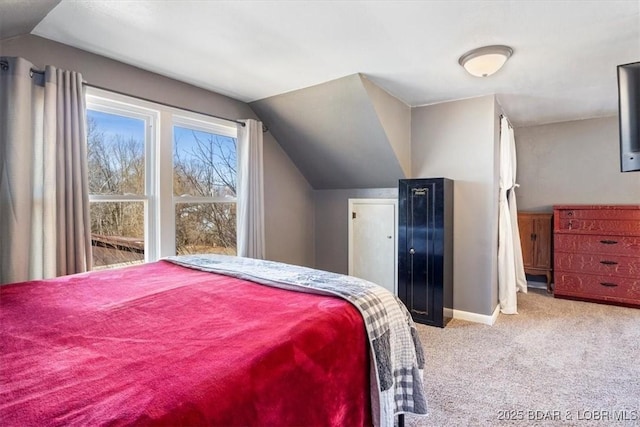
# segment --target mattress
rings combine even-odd
[[[245,280],[191,269],[163,261],[128,268],[86,273],[47,280],[0,286],[0,419],[3,426],[54,425],[144,425],[359,426],[371,424],[370,373],[368,342],[361,314],[348,302],[337,297],[296,292],[264,286]]]

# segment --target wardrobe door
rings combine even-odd
[[[398,272],[398,294],[416,322],[443,327],[451,316],[452,298],[452,193],[453,185],[451,180],[440,178],[400,180],[399,185]],[[449,309],[449,314],[445,317],[445,303]]]
[[[404,294],[400,297],[405,303],[415,321],[423,323],[437,322],[437,314],[434,305],[434,289],[432,281],[433,271],[433,213],[435,189],[435,183],[424,180],[408,180],[403,183],[403,188],[400,192],[403,199],[400,203],[402,211],[400,218],[400,234],[403,238],[400,247],[404,277],[400,278],[399,285],[403,281]]]

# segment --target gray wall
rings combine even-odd
[[[545,125],[517,128],[515,132],[518,165],[517,174],[517,181],[520,185],[516,192],[519,211],[528,211],[551,212],[553,204],[640,204],[640,172],[620,173],[618,118],[612,117],[565,122]]]
[[[315,206],[316,268],[343,274],[348,274],[348,222],[349,218],[348,205],[348,198],[397,198],[398,188],[387,188],[385,189],[353,189],[331,190],[318,190],[314,191]]]
[[[384,130],[387,136],[388,141],[392,148],[404,172],[405,177],[411,177],[411,108],[407,105],[370,81],[366,76],[361,76],[362,83],[367,92],[377,114],[378,119]]]
[[[482,97],[416,108],[412,112],[412,169],[414,178],[446,177],[454,180],[454,309],[486,315],[492,314],[497,304],[497,162],[497,134],[496,130],[498,110],[493,96]]]
[[[455,180],[454,309],[488,315],[492,313],[497,303],[497,180],[499,121],[500,110],[493,96],[489,96],[415,108],[410,111],[411,128],[407,130],[407,106],[389,101],[390,97],[364,79],[363,84],[395,154],[394,159],[415,178],[444,176]],[[617,203],[640,203],[640,173],[619,173],[617,117],[610,117],[520,128],[515,130],[518,159],[518,201],[520,210],[549,211],[553,204],[582,203],[610,204]],[[265,214],[267,255],[270,259],[343,273],[348,272],[348,198],[397,198],[397,188],[326,190],[314,190],[271,134],[265,133]],[[204,113],[235,119],[256,117],[251,108],[245,103],[112,60],[31,35],[0,41],[0,54],[25,57],[38,66],[50,64],[82,72],[88,84]],[[406,138],[410,138],[411,165],[407,165]]]
[[[247,104],[233,99],[103,57],[35,36],[28,35],[0,41],[0,55],[24,57],[39,67],[50,65],[81,72],[85,80],[91,85],[199,112],[233,119],[256,118],[255,114]],[[310,266],[314,266],[313,205],[311,187],[271,135],[267,132],[264,136],[265,202],[266,251],[269,259]]]
[[[376,108],[360,74],[354,74],[327,82],[252,102],[250,106],[262,117],[280,144],[315,189],[382,188],[396,185],[397,180],[406,176],[393,148],[409,144],[409,109],[394,108],[390,105],[386,108]],[[402,123],[384,128],[378,115],[381,110],[388,117],[402,117],[403,111],[407,130],[402,133]],[[375,100],[382,99],[385,93],[388,100],[393,98],[381,90]],[[393,137],[394,145],[388,139]],[[368,86],[374,85],[367,81]]]
[[[267,255],[268,259],[283,262],[311,267],[315,266],[314,202],[312,189],[298,169],[292,166],[288,157],[277,143],[264,145],[264,158],[265,224],[266,228],[265,233]]]

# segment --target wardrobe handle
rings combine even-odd
[[[616,265],[619,263],[614,261],[602,260],[604,261],[600,261],[601,264],[608,265]]]
[[[618,242],[614,240],[600,240],[600,243],[610,245],[617,244]]]
[[[602,286],[609,287],[616,287],[619,286],[615,283],[607,282],[602,282],[600,283]]]

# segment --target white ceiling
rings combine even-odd
[[[617,112],[616,65],[640,61],[640,1],[530,1],[203,1],[139,0],[131,1],[63,0],[32,30],[34,34],[134,65],[248,102],[280,94],[356,73],[360,73],[409,105],[416,106],[495,93],[512,122],[517,126],[613,115]],[[473,48],[492,44],[505,44],[514,48],[514,54],[501,71],[488,78],[471,77],[458,64],[458,56]]]

